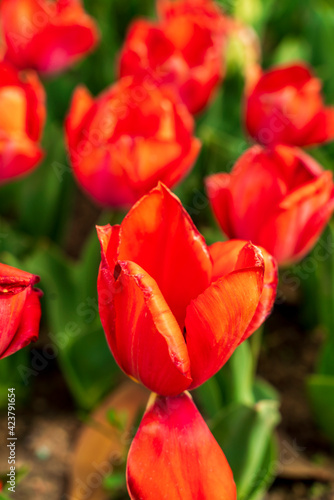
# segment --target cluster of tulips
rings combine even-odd
[[[225,15],[214,0],[157,0],[157,20],[136,19],[130,28],[117,61],[119,80],[95,99],[82,84],[75,90],[65,125],[65,137],[73,173],[81,187],[98,205],[130,209],[120,225],[97,227],[102,258],[98,276],[99,313],[110,348],[121,370],[153,392],[127,458],[127,486],[131,499],[236,499],[236,491],[232,473],[223,453],[197,409],[188,391],[201,385],[220,370],[238,346],[260,327],[274,306],[279,267],[299,261],[312,249],[334,211],[334,189],[331,172],[325,170],[301,148],[334,139],[334,109],[324,106],[320,82],[303,62],[263,71],[257,64],[247,74],[244,99],[244,126],[250,138],[257,142],[241,156],[230,173],[218,173],[205,179],[208,197],[217,221],[228,240],[208,246],[177,197],[170,190],[192,170],[202,145],[194,135],[194,117],[209,105],[223,79],[226,47],[229,35],[240,28],[237,22]],[[45,94],[38,75],[51,75],[64,70],[97,45],[99,34],[94,22],[84,11],[79,0],[1,0],[0,19],[2,38],[0,70],[0,183],[6,183],[33,170],[43,157],[40,141],[46,114]],[[39,277],[0,264],[0,357],[6,357],[38,338],[41,292],[34,287]]]

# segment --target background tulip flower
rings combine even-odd
[[[80,184],[89,195],[100,204],[115,207],[126,207],[130,206],[156,185],[159,180],[171,187],[181,180],[190,170],[196,159],[200,149],[200,142],[192,136],[194,127],[193,119],[181,102],[175,100],[173,95],[166,89],[160,89],[155,84],[127,77],[119,81],[94,100],[85,88],[79,87],[75,92],[66,124],[67,141],[74,173]]]
[[[161,183],[138,202],[130,211],[120,226],[106,226],[98,228],[102,257],[98,281],[99,307],[100,315],[110,348],[117,362],[126,373],[161,395],[176,395],[188,388],[195,388],[215,374],[224,364],[244,337],[260,303],[264,282],[264,259],[259,249],[248,243],[234,257],[234,263],[228,273],[217,278],[208,248],[178,199]]]
[[[29,172],[36,167],[42,157],[42,153],[39,143],[44,125],[46,112],[45,107],[45,95],[44,90],[35,73],[31,72],[19,72],[6,62],[0,62],[0,106],[1,110],[0,117],[0,184]]]
[[[269,150],[258,146],[252,147],[240,158],[230,174],[222,173],[211,176],[206,180],[208,194],[213,211],[224,233],[230,238],[243,238],[263,247],[276,258],[280,265],[288,264],[299,260],[311,250],[329,220],[334,208],[334,192],[331,172],[323,170],[317,162],[299,149],[281,145]]]
[[[287,65],[275,68],[263,73],[259,72],[257,77],[252,79],[251,85],[247,88],[245,117],[247,131],[257,142],[269,146],[281,143],[288,145],[302,147],[321,143],[334,139],[334,107],[325,107],[321,94],[321,83],[304,63]]]
[[[192,114],[198,113],[207,105],[223,76],[223,51],[228,25],[228,20],[214,3],[210,1],[192,2],[186,1],[171,5],[158,4],[163,17],[158,23],[142,19],[135,21],[130,28],[120,56],[119,69],[120,76],[137,75],[149,75],[160,84],[172,85]]]
[[[43,73],[53,73],[62,71],[93,49],[98,40],[98,33],[96,25],[92,18],[85,13],[80,0],[57,0],[53,2],[45,0],[1,0],[0,7],[0,22],[7,49],[5,57],[20,69],[34,69]]]
[[[32,342],[36,341],[38,337],[39,325],[41,315],[40,298],[41,292],[32,286],[39,282],[39,277],[0,263],[0,359],[7,357]]]
[[[173,398],[157,397],[148,407],[130,449],[127,464],[127,483],[131,500],[155,500],[163,496],[169,500],[191,500],[195,499],[222,500],[236,500],[236,489],[231,469],[220,447],[212,435],[189,395],[183,394]]]

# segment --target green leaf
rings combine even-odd
[[[217,378],[213,377],[196,389],[196,398],[199,403],[207,413],[209,417],[214,417],[221,409],[223,405],[223,400],[221,391]]]
[[[238,495],[239,500],[248,500],[248,495],[259,487],[263,488],[262,476],[267,474],[268,470],[264,475],[263,466],[265,459],[268,455],[268,450],[272,437],[272,432],[280,419],[277,401],[261,401],[250,407],[240,403],[234,403],[230,405],[225,409],[212,421],[211,429],[215,437],[222,448],[231,467],[233,472],[237,487]]]
[[[312,405],[315,416],[319,424],[334,444],[334,428],[333,424],[334,420],[334,376],[318,375],[311,375],[307,381],[308,392]]]
[[[26,262],[25,268],[31,272],[42,276],[40,285],[45,294],[43,300],[45,305],[49,330],[48,336],[54,345],[62,371],[73,394],[78,404],[85,409],[91,409],[112,386],[115,375],[118,370],[108,347],[103,330],[100,324],[97,304],[97,300],[89,295],[84,298],[81,291],[82,281],[76,284],[75,275],[75,264],[63,255],[61,251],[49,244],[43,248],[39,248]],[[83,275],[80,280],[85,280]]]
[[[17,352],[10,356],[0,360],[0,408],[7,408],[8,402],[8,388],[15,388],[16,405],[18,406],[29,398],[30,394],[30,389],[25,382],[25,380],[22,376],[20,370],[28,365],[29,361],[29,347]]]
[[[239,345],[227,363],[217,375],[219,381],[224,395],[224,401],[228,402],[235,402],[252,405],[255,401],[253,393],[253,388],[254,374],[252,354],[248,340]]]

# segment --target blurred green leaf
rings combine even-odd
[[[280,419],[277,402],[268,400],[259,402],[253,406],[249,406],[239,403],[233,403],[221,412],[212,422],[211,429],[215,437],[222,448],[232,469],[238,492],[238,500],[248,500],[250,494],[255,495],[257,491],[266,488],[272,472],[273,462],[266,462],[272,439],[272,432]]]
[[[334,444],[334,428],[333,424],[334,420],[334,376],[318,375],[312,375],[308,378],[307,383],[308,393],[311,401],[313,410],[317,420],[320,425],[329,438],[330,438]]]
[[[30,396],[30,389],[25,382],[25,380],[22,376],[20,370],[22,366],[27,366],[29,362],[29,348],[24,348],[10,356],[0,360],[0,408],[6,409],[8,405],[8,388],[15,388],[16,406],[21,406],[22,403],[27,401]]]
[[[212,377],[206,382],[202,385],[196,390],[196,398],[199,402],[200,405],[204,408],[206,412],[209,417],[213,417],[220,411],[223,406],[223,400],[221,390],[218,382],[216,377]]]
[[[26,262],[26,269],[33,273],[41,276],[41,287],[44,292],[44,299],[49,325],[49,338],[54,344],[63,373],[79,405],[87,409],[92,408],[112,386],[116,370],[116,365],[110,352],[99,320],[97,300],[89,296],[83,297],[80,289],[81,283],[75,283],[75,264],[52,245],[48,245],[38,249]]]

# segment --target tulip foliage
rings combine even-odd
[[[147,406],[134,427],[133,440],[120,438],[126,451],[120,484],[133,500],[260,500],[273,480],[278,455],[275,428],[279,420],[279,394],[256,373],[263,327],[288,281],[304,262],[313,264],[301,285],[308,315],[316,309],[314,326],[323,325],[326,336],[314,375],[309,377],[307,386],[316,417],[327,434],[333,439],[334,384],[333,357],[333,229],[330,220],[334,210],[333,158],[334,110],[329,99],[331,83],[318,59],[298,50],[298,59],[291,62],[290,46],[267,49],[283,37],[280,30],[263,47],[265,69],[261,68],[260,34],[278,22],[268,7],[246,7],[247,2],[220,2],[216,0],[134,0],[126,6],[123,0],[84,2],[80,0],[0,0],[0,261],[0,389],[7,388],[12,380],[25,392],[40,381],[55,357],[77,406],[88,412],[124,379],[131,378],[147,398]],[[328,237],[329,251],[323,255],[317,245]],[[110,422],[118,431],[124,429],[111,410]],[[25,348],[38,339],[42,309],[42,333],[37,346]],[[43,293],[35,287],[40,277]],[[270,322],[264,335],[271,335]],[[0,407],[8,402],[0,396]]]

